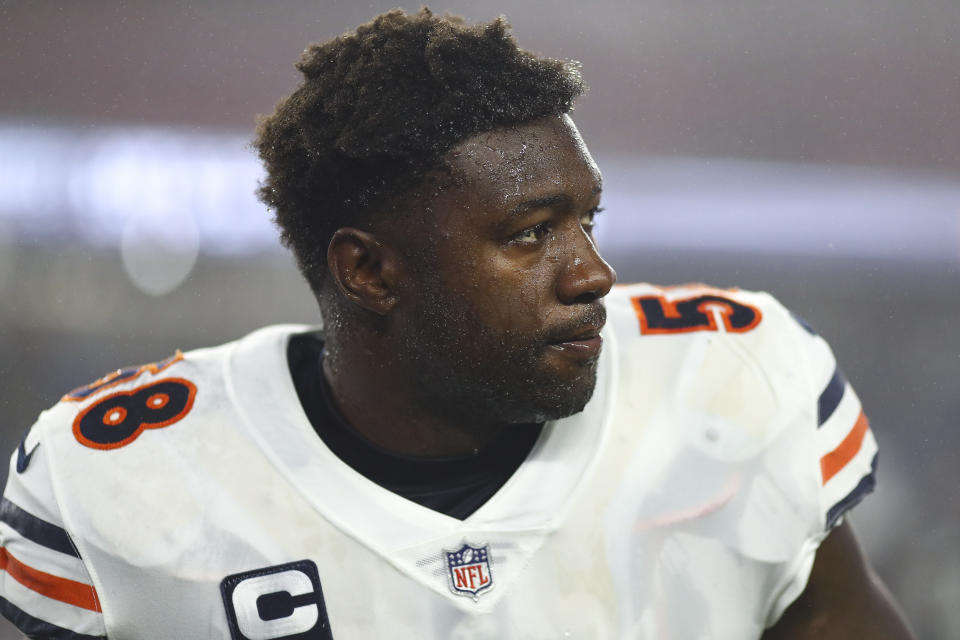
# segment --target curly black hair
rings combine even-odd
[[[328,42],[309,44],[297,66],[305,78],[293,93],[279,103],[272,115],[261,119],[254,142],[268,174],[257,195],[274,211],[283,244],[291,248],[312,290],[319,292],[326,272],[326,252],[331,236],[339,227],[360,225],[371,215],[394,207],[386,206],[421,183],[429,171],[442,165],[442,156],[461,140],[487,130],[568,112],[584,88],[577,63],[541,57],[519,49],[504,18],[470,27],[457,16],[436,16],[426,7],[414,16],[396,9]]]

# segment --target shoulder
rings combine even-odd
[[[628,391],[619,395],[658,404],[670,418],[670,432],[713,460],[744,463],[757,460],[771,477],[771,482],[800,510],[806,513],[809,536],[816,542],[839,522],[843,514],[873,489],[877,447],[856,393],[843,375],[827,342],[769,293],[733,289],[720,289],[698,284],[667,287],[641,284],[617,287],[606,300],[619,360],[617,370]]]
[[[277,378],[286,372],[286,346],[290,336],[309,328],[299,325],[279,325],[260,329],[240,339],[218,346],[175,353],[155,362],[121,368],[66,393],[57,404],[42,413],[27,436],[45,449],[54,484],[86,483],[93,476],[110,468],[152,466],[160,454],[182,458],[204,441],[214,441],[229,431],[234,423],[229,417],[236,404],[236,388],[264,378]]]
[[[240,339],[217,346],[175,353],[158,361],[121,368],[66,393],[57,404],[41,414],[33,429],[38,438],[72,438],[85,447],[97,449],[121,448],[129,444],[145,430],[166,427],[178,422],[192,412],[198,399],[203,396],[217,398],[224,393],[232,373],[230,364],[240,353],[245,360],[248,375],[262,370],[266,362],[280,362],[289,335],[308,329],[300,325],[278,325],[260,329]]]
[[[877,446],[855,391],[844,377],[827,342],[770,294],[736,289],[719,289],[698,284],[668,287],[640,284],[618,287],[608,298],[607,306],[618,359],[617,370],[625,403],[653,403],[672,417],[673,431],[714,459],[734,460],[765,459],[768,467],[780,469],[779,482],[790,481],[816,513],[821,533],[838,523],[843,514],[873,488]]]
[[[669,286],[660,286],[643,283],[616,286],[606,299],[619,333],[635,338],[676,340],[679,336],[695,337],[699,334],[711,337],[722,335],[732,338],[744,348],[761,357],[765,348],[791,345],[808,351],[816,341],[816,333],[768,292],[743,290],[738,288],[720,288],[698,283]]]
[[[23,473],[34,465],[30,456],[15,452],[11,474],[16,473],[19,481],[47,482],[52,488],[49,503],[61,492],[71,504],[78,499],[91,500],[91,496],[77,496],[76,487],[90,487],[93,479],[100,477],[108,486],[114,473],[157,467],[164,456],[181,459],[206,439],[215,438],[229,429],[235,376],[272,375],[266,365],[281,366],[285,361],[285,346],[289,336],[306,327],[286,325],[264,328],[236,341],[213,347],[175,353],[155,362],[121,368],[66,393],[57,404],[41,414],[20,446],[20,451],[43,450],[43,474]],[[241,369],[232,366],[233,361],[242,355],[246,365]],[[132,474],[124,481],[130,484],[139,474]]]
[[[608,314],[621,356],[629,362],[639,357],[670,362],[664,368],[685,364],[677,373],[690,373],[694,368],[713,379],[714,384],[729,388],[738,378],[732,374],[738,371],[747,376],[740,381],[754,386],[754,391],[765,391],[777,396],[777,403],[806,402],[822,393],[837,373],[836,361],[828,344],[808,324],[769,293],[732,288],[723,289],[697,283],[666,287],[642,283],[615,287],[607,299]]]
[[[769,418],[778,410],[799,411],[798,403],[807,403],[818,387],[828,380],[834,366],[832,354],[824,341],[803,326],[802,322],[769,293],[736,289],[722,289],[699,284],[664,287],[647,284],[617,286],[607,298],[608,317],[616,342],[622,375],[633,376],[642,370],[647,376],[651,367],[660,373],[661,383],[702,404],[711,398],[710,414],[725,415],[736,409],[742,420],[745,405],[752,408],[752,419]]]

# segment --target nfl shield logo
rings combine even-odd
[[[453,593],[470,597],[477,601],[480,594],[489,590],[493,585],[493,579],[490,567],[489,552],[489,545],[473,546],[465,542],[460,548],[455,550],[444,550],[450,588]]]

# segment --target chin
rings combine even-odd
[[[592,398],[596,383],[596,368],[592,367],[576,380],[569,382],[554,380],[539,384],[523,403],[506,403],[510,409],[509,422],[518,423],[543,422],[565,418],[581,412]]]

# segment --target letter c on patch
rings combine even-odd
[[[308,595],[315,592],[308,576],[297,570],[289,570],[279,573],[250,578],[238,584],[232,595],[232,599],[240,632],[251,640],[271,640],[277,638],[282,638],[311,630],[316,624],[319,618],[318,606],[314,603],[297,606],[291,606],[292,610],[289,616],[268,620],[263,619],[258,604],[262,596],[284,592],[292,596]]]
[[[228,576],[221,582],[221,590],[233,640],[281,640],[286,638],[332,640],[330,629],[316,565],[310,559],[261,569]]]

